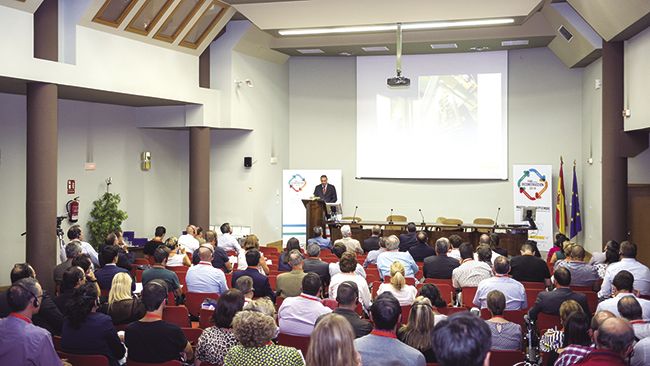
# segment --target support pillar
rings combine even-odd
[[[58,124],[57,111],[58,89],[56,84],[36,83],[28,83],[27,87],[26,168],[26,259],[35,269],[42,286],[50,291],[54,291],[54,283],[51,275],[57,261],[56,218],[57,214],[57,164],[58,142]]]
[[[211,148],[210,143],[210,129],[206,127],[190,127],[190,153],[189,184],[189,220],[191,224],[198,225],[207,230],[210,220],[210,152]]]
[[[620,241],[628,239],[627,216],[627,201],[628,169],[626,156],[622,153],[620,144],[624,129],[624,120],[622,113],[624,106],[624,55],[623,42],[603,42],[602,53],[602,75],[603,79],[602,100],[602,203],[603,207],[602,218],[602,235],[603,241],[614,240]]]

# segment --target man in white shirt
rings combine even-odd
[[[230,251],[235,251],[238,255],[242,249],[238,241],[232,234],[232,229],[229,223],[225,223],[221,225],[220,230],[222,234],[218,239],[218,243],[217,246],[227,252]]]
[[[211,248],[205,246],[200,247],[198,252],[201,260],[198,264],[189,268],[186,275],[186,285],[189,292],[208,293],[216,293],[221,294],[227,291],[228,289],[224,272],[220,269],[213,267],[211,262],[212,258],[212,253]]]
[[[67,235],[71,242],[76,242],[81,246],[82,252],[89,255],[93,264],[97,268],[99,268],[99,261],[98,254],[92,245],[87,242],[83,241],[83,233],[81,229],[80,225],[72,225],[68,230]]]
[[[186,234],[181,235],[178,239],[178,244],[185,248],[186,252],[192,253],[197,249],[198,249],[200,245],[199,241],[195,238],[196,230],[195,226],[189,224],[186,229]]]
[[[455,268],[452,272],[452,286],[457,289],[460,289],[464,287],[477,287],[482,280],[492,277],[492,270],[488,264],[484,262],[473,260],[473,248],[468,242],[460,245],[459,251],[461,255],[461,263],[459,267]]]
[[[310,336],[317,320],[319,316],[332,312],[331,309],[323,305],[317,295],[320,291],[321,285],[320,277],[314,273],[308,273],[303,277],[302,284],[302,292],[299,296],[286,298],[283,302],[278,311],[279,325],[280,332],[286,334],[300,336]]]
[[[632,274],[628,270],[619,271],[614,278],[612,283],[614,292],[614,297],[604,300],[598,304],[597,311],[601,311],[606,310],[611,312],[617,316],[621,316],[618,310],[618,303],[623,297],[630,296],[636,297],[634,293],[633,287],[636,282]],[[643,310],[643,318],[646,319],[650,318],[650,301],[645,299],[637,298],[637,299]]]
[[[449,236],[449,240],[452,248],[451,249],[448,254],[449,257],[457,259],[460,261],[461,259],[460,251],[459,250],[460,246],[463,242],[463,239],[458,235],[454,234]]]
[[[499,256],[494,263],[494,268],[495,276],[481,281],[478,286],[473,302],[474,304],[482,309],[487,307],[487,296],[490,291],[497,290],[504,294],[506,298],[506,305],[505,310],[523,310],[527,308],[527,299],[524,286],[519,282],[509,277],[510,267],[509,260],[503,256]]]
[[[609,264],[606,269],[601,289],[598,294],[598,298],[608,298],[612,292],[612,282],[614,278],[620,271],[625,270],[629,271],[633,275],[634,281],[634,290],[636,290],[642,295],[650,295],[650,269],[636,260],[637,250],[636,244],[628,241],[623,241],[620,246],[621,261]]]
[[[342,238],[335,241],[334,244],[341,243],[345,245],[348,251],[350,251],[354,253],[363,254],[364,252],[358,240],[352,238],[352,234],[351,229],[349,225],[342,225],[341,230]]]

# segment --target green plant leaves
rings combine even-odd
[[[121,199],[119,195],[107,192],[98,199],[93,202],[93,208],[90,213],[91,219],[87,224],[91,235],[90,242],[93,247],[98,248],[104,241],[108,234],[116,230],[121,229],[121,223],[129,217],[126,212],[118,208]]]

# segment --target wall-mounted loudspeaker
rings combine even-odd
[[[252,166],[252,157],[244,157],[244,167],[247,168],[251,168]]]

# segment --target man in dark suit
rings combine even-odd
[[[425,258],[436,255],[435,249],[428,245],[428,237],[424,230],[416,233],[417,244],[410,247],[408,251],[416,262],[423,262]]]
[[[453,270],[461,265],[457,259],[446,256],[450,249],[450,241],[446,238],[442,237],[435,242],[435,249],[436,255],[425,258],[423,268],[424,275],[426,278],[445,279],[451,279]]]
[[[100,262],[105,263],[103,267],[95,271],[95,276],[100,289],[107,291],[111,289],[113,277],[118,273],[123,272],[128,274],[130,272],[125,269],[117,266],[119,251],[118,247],[114,245],[106,245],[101,249],[100,256]],[[135,281],[132,281],[132,291],[135,291]]]
[[[532,320],[536,320],[538,315],[540,312],[551,315],[559,315],[559,309],[562,303],[567,300],[574,300],[580,304],[587,315],[591,314],[585,294],[573,292],[569,287],[571,280],[571,274],[566,268],[560,267],[554,272],[554,276],[556,284],[556,288],[552,291],[548,292],[540,292],[534,305],[529,311],[529,315]]]
[[[254,297],[269,297],[273,303],[276,297],[275,294],[271,288],[268,278],[257,270],[261,256],[259,251],[255,249],[250,249],[245,254],[248,267],[245,270],[233,271],[231,286],[234,287],[238,278],[242,276],[248,276],[253,279]]]
[[[322,175],[320,178],[321,184],[315,187],[313,195],[321,199],[327,203],[333,203],[337,201],[337,195],[335,186],[328,184],[328,179],[326,175]]]
[[[323,290],[324,289],[328,288],[330,280],[329,263],[323,261],[319,258],[320,252],[320,246],[315,243],[311,243],[307,245],[306,251],[308,256],[303,263],[303,271],[306,273],[310,272],[318,274],[321,280]]]
[[[369,334],[373,329],[372,323],[367,320],[361,318],[355,311],[358,303],[358,287],[356,283],[352,281],[345,281],[338,286],[336,302],[338,302],[338,306],[332,313],[343,316],[351,325],[355,333],[355,339]],[[326,314],[320,316],[315,323],[316,325]]]
[[[371,237],[368,238],[364,240],[362,244],[362,248],[364,251],[364,253],[368,253],[373,250],[378,250],[379,248],[379,241],[381,233],[381,227],[378,225],[374,225],[371,230]]]
[[[417,230],[415,223],[409,222],[406,228],[408,232],[404,234],[400,234],[399,239],[400,244],[399,245],[399,251],[404,252],[408,251],[411,247],[417,244],[417,240],[416,236],[417,234],[416,230]]]

